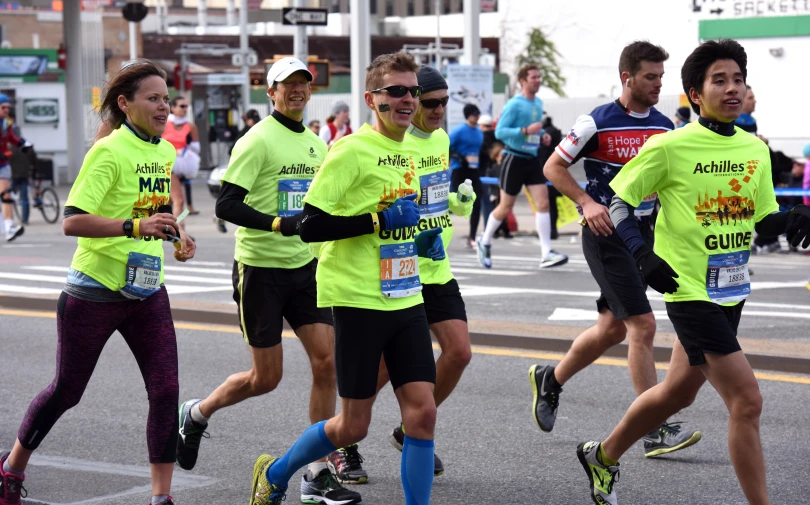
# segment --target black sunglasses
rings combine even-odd
[[[422,94],[422,87],[418,85],[409,87],[400,85],[393,85],[387,87],[370,90],[371,93],[377,93],[383,91],[387,91],[390,96],[396,98],[400,98],[406,95],[409,91],[411,95],[414,99]]]
[[[441,106],[446,108],[450,98],[451,97],[447,96],[440,99],[421,99],[420,103],[424,108],[431,109],[435,109]]]

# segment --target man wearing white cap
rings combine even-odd
[[[343,137],[352,133],[351,127],[349,125],[349,106],[343,101],[338,101],[333,104],[331,112],[332,121],[328,121],[325,128],[321,129],[319,136],[331,149],[332,145]]]
[[[313,377],[309,408],[310,421],[314,423],[334,417],[336,402],[336,375],[334,365],[334,333],[331,311],[317,307],[316,261],[299,236],[304,197],[328,150],[318,137],[303,125],[304,110],[310,98],[310,86],[313,76],[300,60],[288,57],[275,62],[267,74],[268,95],[274,105],[273,114],[256,124],[235,144],[216,205],[216,216],[237,225],[233,274],[234,290],[243,337],[249,346],[253,362],[251,370],[234,374],[206,398],[187,401],[180,406],[180,433],[177,450],[177,464],[187,470],[192,469],[210,417],[219,409],[274,391],[282,377],[282,356],[281,336],[284,318],[290,324],[309,356]],[[306,503],[325,503],[329,505],[346,505],[360,502],[360,495],[339,485],[323,459],[311,464],[302,479],[301,500]]]

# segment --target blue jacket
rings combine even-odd
[[[483,142],[483,132],[476,127],[472,127],[465,123],[451,132],[450,137],[450,144],[451,158],[450,169],[453,170],[462,166],[459,156],[468,160],[468,168],[475,169],[479,168],[478,158]]]
[[[497,123],[495,134],[496,138],[502,141],[506,147],[505,151],[521,157],[536,157],[543,131],[533,135],[525,135],[521,133],[521,128],[527,127],[533,123],[541,121],[543,114],[543,101],[536,97],[531,101],[521,94],[514,97],[507,102]]]

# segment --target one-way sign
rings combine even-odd
[[[282,13],[283,25],[327,26],[327,17],[328,9],[302,8],[293,7],[295,8],[284,8]]]

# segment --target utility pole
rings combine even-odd
[[[242,63],[241,67],[242,79],[242,99],[243,107],[242,114],[244,115],[250,107],[250,67],[248,61],[249,50],[248,41],[248,31],[247,27],[248,11],[248,0],[241,0],[240,5],[239,17],[240,29],[240,48],[242,56]]]
[[[300,60],[306,65],[308,65],[308,55],[309,57],[308,43],[307,26],[303,25],[299,25],[295,27],[294,44],[294,57]],[[295,0],[294,7],[306,7],[306,0]],[[303,122],[306,123],[308,118],[306,107],[304,110]]]

